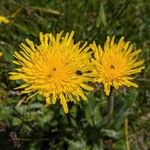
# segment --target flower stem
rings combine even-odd
[[[112,120],[114,108],[114,101],[113,88],[111,88],[110,95],[107,97],[108,101],[108,112],[107,116],[108,120],[108,124],[110,124]]]
[[[130,150],[130,148],[128,136],[128,118],[126,118],[125,121],[125,136],[126,146],[126,150]]]

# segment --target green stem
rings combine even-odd
[[[125,121],[125,136],[126,146],[126,150],[130,150],[129,140],[128,135],[128,118],[126,118]]]
[[[114,107],[114,101],[113,88],[111,88],[110,94],[107,98],[108,102],[108,114],[107,112],[108,125],[112,122],[113,115]]]

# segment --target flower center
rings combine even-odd
[[[115,66],[113,65],[110,66],[111,69],[115,69]]]
[[[54,66],[51,71],[52,72],[48,74],[48,77],[51,78],[53,77],[55,72],[56,72],[56,68]]]
[[[54,66],[52,69],[55,73],[56,69]]]

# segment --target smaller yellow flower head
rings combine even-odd
[[[9,24],[10,22],[10,20],[4,16],[0,15],[0,23]]]
[[[76,102],[81,100],[79,99],[87,100],[86,92],[93,89],[93,88],[86,84],[89,81],[91,81],[91,74],[90,72],[91,68],[90,59],[90,55],[89,51],[90,47],[86,47],[87,43],[80,47],[80,42],[75,44],[73,38],[74,32],[68,33],[64,36],[62,36],[62,32],[55,36],[51,34],[44,34],[40,33],[40,45],[36,45],[31,41],[27,39],[26,41],[28,45],[21,43],[21,52],[15,52],[14,56],[17,60],[12,61],[19,66],[15,71],[10,73],[11,75],[10,80],[23,80],[25,83],[18,88],[24,88],[24,92],[23,90],[22,93],[27,93],[34,92],[46,97],[47,104],[55,104],[58,100],[63,107],[66,114],[68,110],[67,102],[72,101]]]
[[[4,55],[2,54],[4,53],[0,52],[0,57]]]
[[[138,60],[138,54],[141,53],[141,49],[133,51],[133,45],[129,43],[131,42],[125,42],[123,37],[122,36],[118,43],[115,43],[114,40],[115,38],[110,39],[108,36],[104,46],[103,50],[99,44],[98,47],[94,41],[90,46],[91,48],[94,52],[94,57],[92,60],[94,67],[93,71],[95,79],[95,82],[101,82],[104,84],[104,88],[106,95],[110,95],[110,87],[112,86],[116,89],[117,89],[121,86],[125,86],[129,87],[131,86],[138,87],[138,85],[132,81],[135,78],[131,75],[141,72],[142,69],[144,69],[143,62],[144,64],[144,60]]]

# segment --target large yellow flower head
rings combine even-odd
[[[131,75],[141,72],[141,70],[145,67],[143,66],[144,60],[138,60],[138,55],[141,51],[140,49],[134,51],[133,49],[133,45],[129,43],[131,42],[125,42],[123,37],[122,36],[118,43],[114,43],[114,36],[111,40],[108,36],[104,46],[103,50],[99,44],[98,47],[94,41],[91,45],[90,44],[92,50],[94,51],[94,57],[92,60],[94,67],[93,71],[95,79],[95,82],[101,82],[104,84],[104,88],[106,95],[109,95],[111,86],[112,86],[117,89],[121,86],[125,86],[129,87],[131,86],[138,87],[138,85],[132,81],[135,78]]]
[[[40,45],[36,45],[28,39],[26,41],[28,45],[21,43],[21,52],[15,52],[14,55],[17,60],[12,61],[19,66],[15,71],[10,73],[11,74],[10,79],[13,80],[23,80],[24,84],[19,87],[24,89],[21,93],[28,93],[32,92],[37,93],[45,97],[47,104],[55,104],[58,100],[63,107],[65,114],[68,110],[67,101],[73,101],[75,102],[81,100],[79,99],[87,100],[86,92],[93,89],[89,85],[88,87],[87,82],[91,81],[92,78],[90,70],[91,70],[90,57],[89,48],[86,43],[82,46],[80,46],[80,42],[74,44],[73,36],[75,32],[68,33],[63,37],[61,32],[56,35],[56,37],[51,34],[44,34],[40,33]]]
[[[4,16],[0,15],[0,23],[9,24],[10,22],[10,20]]]

